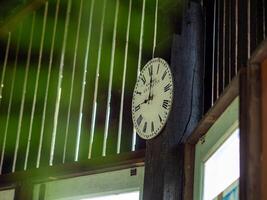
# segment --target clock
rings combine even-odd
[[[161,131],[165,125],[167,121],[172,105],[173,99],[173,79],[171,71],[169,66],[167,62],[161,58],[153,58],[144,66],[139,75],[136,82],[133,94],[132,103],[132,117],[133,123],[137,133],[141,138],[146,139],[151,139],[157,136]]]

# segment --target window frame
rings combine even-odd
[[[239,99],[237,96],[233,101],[225,110],[222,114],[216,121],[209,129],[205,135],[200,138],[195,147],[195,154],[194,175],[193,198],[195,200],[203,200],[204,178],[204,163],[227,139],[239,126],[238,118],[239,120]]]

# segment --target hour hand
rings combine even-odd
[[[138,111],[140,108],[142,104],[146,104],[148,101],[146,98],[145,100],[136,106],[135,107],[135,111]]]
[[[151,76],[150,82],[149,95],[148,100],[152,100],[153,99],[152,90],[152,78]]]

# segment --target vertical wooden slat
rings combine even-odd
[[[237,22],[236,24],[238,28],[237,33],[237,69],[236,73],[240,67],[245,67],[247,63],[248,57],[248,48],[249,50],[248,43],[249,43],[248,38],[248,0],[237,0]]]
[[[255,51],[256,47],[259,45],[263,38],[263,33],[262,35],[263,30],[262,21],[263,21],[262,14],[262,4],[261,0],[248,0],[248,23],[249,21],[248,28],[248,41],[249,45],[248,52],[248,57],[250,57],[252,52]]]
[[[252,11],[251,5],[251,1],[249,0],[247,0],[245,1],[243,2],[245,3],[247,1],[247,13],[246,12],[247,16],[247,32],[246,30],[247,34],[247,55],[248,59],[250,57],[251,49],[252,48],[251,45],[251,41],[252,43],[251,38],[252,40],[253,40],[251,36],[252,32],[251,31],[251,9]],[[252,16],[255,18],[257,18],[257,16]],[[254,1],[258,1],[256,0],[251,0]]]
[[[39,54],[37,71],[35,84],[34,95],[33,101],[31,114],[29,131],[27,144],[26,151],[24,166],[24,170],[26,170],[27,169],[28,159],[30,148],[32,134],[32,130],[34,118],[36,105],[37,95],[39,83],[40,71],[42,59],[43,51],[43,47],[45,34],[47,17],[48,7],[48,0],[45,4],[45,7],[43,19],[43,23],[41,39]]]
[[[157,40],[157,31],[158,15],[158,0],[156,0],[155,11],[155,15],[154,19],[155,17],[154,24],[154,31],[153,42],[152,57],[153,59],[154,57],[155,51]]]
[[[231,8],[231,2],[232,1],[228,0],[225,3],[225,13],[226,17],[225,22],[226,31],[225,29],[226,34],[226,38],[224,42],[225,42],[225,76],[225,86],[226,86],[230,83],[231,79],[231,67],[232,69],[231,61],[232,57],[231,52],[231,15],[232,17]]]
[[[142,56],[143,42],[144,28],[145,12],[146,0],[143,0],[142,8],[141,25],[140,29],[139,46],[138,63],[137,71],[137,75],[138,77],[140,72],[141,66]],[[132,143],[132,148],[131,146],[132,151],[135,151],[136,141],[136,132],[135,128],[133,128]]]
[[[230,2],[230,23],[230,36],[229,40],[230,46],[229,44],[230,63],[229,76],[230,80],[235,76],[236,72],[236,52],[236,11],[236,0],[229,0]]]
[[[216,13],[216,1],[214,0],[206,0],[204,1],[203,10],[204,16],[203,20],[205,24],[204,41],[210,41],[208,42],[204,42],[204,51],[205,49],[204,56],[205,54],[204,66],[206,66],[205,71],[205,76],[204,85],[205,89],[204,102],[204,112],[208,111],[213,104],[214,100],[214,82],[215,52],[215,30],[216,17],[215,19]]]
[[[227,47],[227,54],[228,70],[226,74],[226,75],[228,79],[228,83],[232,82],[231,81],[231,70],[234,66],[232,64],[233,57],[232,54],[232,16],[233,18],[232,7],[233,5],[232,0],[227,0],[228,10],[228,41],[225,42],[228,42]]]
[[[216,29],[217,21],[217,1],[219,0],[214,0],[214,4],[213,13],[214,13],[213,18],[213,42],[212,59],[212,86],[211,101],[211,105],[213,105],[216,99],[216,85],[217,85],[215,73],[216,65],[216,54],[217,50],[216,45],[217,33]]]
[[[223,0],[225,1],[221,1],[222,6],[221,11],[222,11],[221,15],[222,25],[221,24],[222,31],[221,48],[219,49],[222,49],[221,54],[221,64],[220,71],[221,69],[220,75],[221,73],[220,80],[221,84],[220,85],[220,95],[223,90],[225,86],[226,78],[225,74],[226,70],[226,54],[225,56],[226,50],[226,17],[227,19],[226,13],[227,15],[226,8],[226,3],[227,1]]]
[[[97,100],[98,92],[99,74],[100,66],[101,62],[102,46],[103,38],[103,34],[105,18],[106,6],[106,1],[108,0],[104,0],[102,11],[101,27],[100,34],[99,44],[98,51],[97,66],[95,78],[95,84],[94,93],[93,106],[91,122],[91,127],[90,136],[89,147],[88,158],[90,159],[92,155],[92,149],[94,138],[95,128],[95,124],[97,108]]]
[[[124,98],[125,86],[127,67],[128,55],[129,37],[130,31],[130,27],[132,11],[132,0],[129,0],[128,16],[127,25],[126,38],[125,42],[124,59],[123,70],[123,74],[121,90],[121,100],[120,109],[119,126],[118,132],[117,149],[117,154],[119,154],[121,150],[121,143],[122,125],[123,114]]]
[[[216,72],[215,78],[216,76],[215,81],[216,81],[215,98],[214,100],[216,101],[218,99],[219,95],[220,78],[219,74],[220,70],[220,40],[221,34],[220,30],[221,22],[220,18],[221,14],[220,4],[221,0],[217,0],[217,12],[216,19],[217,17],[217,22],[216,26],[217,30],[216,36],[217,34],[216,43],[216,67],[215,74]]]
[[[66,154],[68,138],[69,130],[70,117],[71,113],[71,109],[73,94],[74,81],[76,69],[77,55],[79,41],[80,35],[81,20],[83,7],[83,0],[81,0],[80,3],[79,12],[78,16],[77,29],[75,43],[73,59],[72,68],[71,84],[70,89],[69,98],[69,102],[67,114],[66,130],[65,131],[64,142],[63,155],[62,162],[65,163]],[[76,148],[77,146],[79,147],[80,140],[80,136],[81,135],[77,134],[76,144]],[[78,157],[78,152],[77,152],[76,151],[75,158]],[[76,155],[77,154],[77,157]]]
[[[217,64],[218,62],[217,69],[217,99],[218,99],[223,90],[224,82],[224,78],[225,65],[224,67],[225,61],[224,63],[225,59],[224,51],[225,45],[224,47],[225,34],[224,27],[225,29],[224,22],[225,24],[224,19],[225,15],[224,10],[224,0],[219,0],[218,6],[218,32],[219,30],[218,37],[218,48],[217,57],[218,59]]]
[[[115,51],[116,43],[117,25],[118,20],[119,4],[119,0],[116,0],[116,6],[114,24],[113,34],[112,49],[111,54],[110,69],[109,82],[108,89],[107,104],[106,111],[106,115],[104,131],[104,138],[102,152],[102,156],[106,156],[106,150],[108,135],[109,123],[110,113],[111,95],[112,90],[113,74],[114,67]]]
[[[48,93],[50,84],[51,72],[52,65],[53,61],[53,57],[55,44],[55,39],[57,26],[59,9],[60,1],[61,0],[57,0],[56,5],[56,10],[55,14],[53,30],[51,46],[50,50],[49,61],[48,72],[46,85],[44,103],[42,115],[42,119],[40,135],[39,141],[37,158],[36,167],[39,168],[40,164],[42,148],[43,144],[43,140],[46,116],[47,107]]]
[[[129,0],[128,16],[127,23],[126,39],[124,57],[124,67],[123,71],[122,88],[120,106],[119,124],[118,132],[117,147],[117,154],[121,153],[120,152],[121,146],[122,125],[123,116],[124,100],[125,87],[126,77],[127,68],[128,54],[129,37],[130,29],[131,16],[132,8],[132,0]]]
[[[239,10],[238,3],[239,5],[239,0],[235,0],[235,60],[234,58],[235,62],[235,73],[236,75],[239,67],[238,57],[238,53],[239,47],[238,49],[239,35],[238,37],[239,33],[239,25],[238,27],[239,16],[238,12]]]
[[[66,44],[67,42],[68,32],[70,16],[71,8],[72,4],[72,0],[68,0],[68,2],[66,14],[65,24],[63,40],[63,44],[62,48],[61,57],[60,63],[58,80],[57,87],[57,94],[55,110],[54,115],[53,130],[52,135],[51,146],[49,164],[50,166],[53,165],[54,155],[56,139],[57,127],[59,110],[60,106],[61,96],[61,87],[63,78],[63,74],[65,57]]]
[[[142,5],[142,9],[141,24],[140,30],[139,45],[138,61],[137,77],[139,75],[141,67],[142,57],[143,44],[144,30],[145,13],[146,1],[147,0],[142,0],[143,4]]]
[[[9,55],[10,42],[11,38],[11,32],[8,32],[7,42],[5,52],[4,62],[3,65],[1,78],[0,85],[0,108],[1,106],[3,96],[2,95],[5,83],[3,82],[5,82],[6,68]],[[5,146],[6,140],[6,138],[4,134],[3,140],[2,142],[3,146]],[[0,167],[0,175],[1,173],[1,169],[2,167]],[[0,159],[2,159],[1,157]],[[2,164],[0,165],[2,166]]]
[[[90,47],[91,40],[92,26],[92,21],[93,17],[94,7],[95,0],[91,0],[90,11],[89,21],[88,28],[88,33],[86,46],[86,50],[84,62],[83,76],[82,85],[81,99],[80,100],[79,117],[78,124],[77,135],[80,135],[81,133],[82,122],[83,114],[84,99],[86,83],[87,71],[88,67],[88,63]]]
[[[2,94],[4,86],[5,76],[6,72],[6,68],[9,55],[10,43],[11,38],[11,34],[9,31],[8,36],[7,43],[5,52],[5,56],[3,65],[1,78],[0,87],[0,104],[1,106],[2,98]]]
[[[31,27],[30,40],[28,50],[26,67],[25,71],[23,87],[21,101],[20,109],[18,126],[16,138],[16,142],[14,152],[13,162],[12,167],[12,172],[14,172],[16,167],[17,158],[19,145],[20,141],[21,129],[23,117],[24,112],[25,100],[26,93],[28,81],[28,75],[31,58],[31,54],[33,37],[35,21],[35,17],[36,13],[34,11],[32,18],[32,23]]]
[[[258,16],[257,19],[254,19],[253,17],[252,21],[256,21],[257,27],[256,38],[257,36],[256,41],[256,45],[254,48],[253,46],[253,51],[254,51],[256,47],[261,43],[262,40],[263,42],[264,36],[264,25],[263,27],[264,21],[264,2],[261,0],[257,0],[255,6],[258,14],[256,15]]]
[[[230,62],[231,60],[230,48],[229,47],[231,43],[230,42],[230,38],[231,34],[230,29],[231,31],[230,22],[230,4],[229,0],[226,0],[224,3],[224,84],[223,86],[224,88],[229,84],[230,80],[231,80],[229,71],[231,70]]]
[[[2,146],[1,158],[0,165],[0,174],[2,174],[3,169],[4,159],[6,148],[7,132],[8,134],[9,123],[11,111],[12,106],[13,96],[15,82],[17,66],[19,53],[21,40],[22,25],[20,25],[18,35],[18,39],[15,52],[14,68],[13,69],[12,80],[10,93],[8,107],[6,122],[4,132],[4,136]]]

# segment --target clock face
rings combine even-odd
[[[166,123],[167,119],[169,115],[172,104],[173,94],[173,80],[171,72],[168,63],[164,60],[160,58],[154,58],[147,63],[142,70],[139,75],[134,89],[132,103],[132,117],[134,126],[139,136],[144,139],[149,139],[153,138],[159,134]]]

